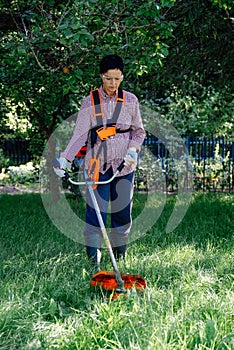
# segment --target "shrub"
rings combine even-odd
[[[39,175],[38,166],[33,164],[32,162],[29,162],[25,164],[21,164],[20,166],[10,166],[7,168],[7,172],[9,176],[9,177],[8,181],[12,184],[18,184],[16,183],[25,184],[30,184],[35,183],[39,181]]]
[[[140,161],[136,170],[135,183],[135,187],[139,190],[160,190],[175,191],[179,188],[186,188],[188,179],[192,176],[193,178],[193,189],[210,191],[223,190],[230,187],[231,179],[231,160],[229,150],[224,157],[220,153],[220,146],[216,144],[214,156],[204,159],[197,159],[191,156],[180,157],[180,159],[174,159],[171,157],[156,158],[146,147],[140,152]],[[181,183],[182,179],[184,183]]]
[[[219,145],[216,145],[214,158],[209,158],[204,160],[200,163],[194,161],[193,163],[195,175],[194,182],[194,189],[198,190],[202,189],[208,190],[220,188],[223,190],[226,186],[227,187],[230,181],[230,160],[229,156],[231,155],[229,151],[224,158],[219,153]]]
[[[10,162],[10,159],[7,157],[5,155],[2,148],[1,150],[0,148],[0,174],[4,168],[5,169],[9,166]]]

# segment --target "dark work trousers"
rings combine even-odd
[[[108,184],[100,185],[94,191],[101,213],[105,227],[106,226],[108,210],[109,208],[111,218],[110,222],[111,226],[109,237],[116,258],[123,256],[125,256],[128,234],[129,234],[132,222],[131,216],[132,208],[133,187],[134,171],[132,173],[114,178],[114,180]],[[96,213],[88,190],[87,189],[86,198],[86,226],[84,232],[85,241],[88,257],[93,260],[94,263],[97,263],[97,250],[101,247],[102,235]],[[100,173],[99,177],[99,181],[105,181],[111,178],[113,174],[112,168],[109,168],[104,174]]]

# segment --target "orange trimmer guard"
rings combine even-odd
[[[114,272],[102,271],[98,271],[92,278],[90,284],[93,287],[97,287],[97,286],[101,287],[106,290],[112,291],[116,289],[118,286],[118,284],[115,278],[115,274]],[[139,275],[129,274],[121,274],[121,277],[124,282],[124,288],[127,289],[132,289],[133,287],[137,290],[142,290],[146,288],[146,282],[143,277]]]

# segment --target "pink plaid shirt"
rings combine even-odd
[[[116,133],[116,135],[108,138],[106,142],[107,150],[107,156],[105,160],[103,149],[99,157],[101,166],[100,171],[103,173],[112,166],[114,172],[115,171],[124,158],[129,147],[134,147],[139,151],[145,137],[145,134],[140,113],[138,100],[136,96],[128,91],[124,91],[125,99],[120,112],[116,126],[117,129],[126,130],[130,128],[129,132],[121,133]],[[94,116],[94,112],[90,95],[84,99],[77,117],[76,124],[73,135],[66,149],[61,153],[61,157],[63,157],[70,161],[72,161],[79,150],[88,141],[87,153],[85,159],[85,168],[88,169],[89,161],[92,155],[89,133],[91,129],[97,126],[97,122]],[[104,114],[103,123],[104,127],[108,123],[110,118],[112,118],[116,103],[116,96],[109,97],[111,96],[106,95],[102,87],[100,87],[102,106]],[[130,166],[126,166],[119,175],[120,176],[125,175],[135,170],[136,165],[132,165]],[[94,149],[94,154],[96,155],[102,141],[98,137]],[[104,171],[103,167],[106,161],[106,167]]]

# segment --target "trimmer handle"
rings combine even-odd
[[[55,158],[52,160],[52,164],[54,168],[56,168],[60,169],[60,163],[58,159],[56,158]],[[63,179],[64,178],[65,180],[69,179],[70,176],[69,175],[67,171],[63,169],[65,171]]]
[[[52,164],[54,168],[60,168],[60,163],[57,158],[55,158],[52,160]]]
[[[121,172],[125,166],[125,161],[123,160],[117,169],[120,173]]]
[[[85,181],[74,181],[72,180],[67,172],[65,172],[65,179],[68,179],[70,183],[72,183],[74,185],[82,185],[93,184],[91,185],[98,184],[106,184],[111,182],[117,175],[119,173],[122,171],[125,165],[125,162],[124,159],[118,167],[116,171],[111,178],[105,181],[100,181],[102,182],[96,181],[91,181],[86,179]]]

